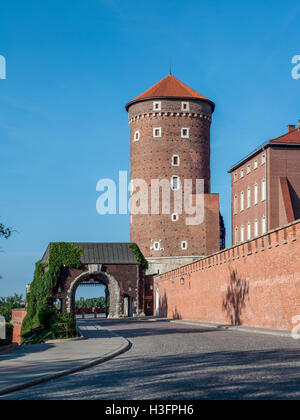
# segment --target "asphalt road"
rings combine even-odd
[[[161,321],[109,321],[97,320],[100,324],[110,328],[131,341],[132,345],[131,349],[118,357],[93,368],[12,394],[2,399],[79,399],[92,400],[97,399],[120,400],[166,399],[170,400],[187,399],[300,399],[300,341],[287,338],[232,331],[209,329]]]

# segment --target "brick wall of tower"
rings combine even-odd
[[[205,196],[204,202],[206,209],[203,223],[196,226],[186,226],[186,214],[179,215],[178,221],[172,221],[171,214],[145,215],[131,215],[131,241],[137,243],[146,257],[186,256],[193,255],[201,256],[219,250],[219,207],[217,195],[210,195],[210,131],[212,107],[209,103],[199,100],[189,100],[182,100],[189,102],[190,109],[186,112],[182,111],[181,100],[161,100],[161,110],[153,112],[153,100],[146,100],[132,104],[129,108],[129,119],[131,134],[131,179],[144,179],[148,186],[148,194],[149,214],[151,209],[151,200],[150,187],[152,179],[165,179],[169,180],[175,175],[182,179],[193,179],[193,193],[195,193],[196,179],[203,179]],[[160,241],[162,251],[150,250],[152,243]],[[188,128],[190,131],[188,139],[181,138],[181,128]],[[172,166],[172,155],[178,155],[180,160],[180,166]],[[162,133],[160,138],[153,138],[153,128],[161,128]],[[186,250],[181,249],[181,241],[187,241],[188,245]],[[135,132],[139,131],[139,141],[134,140]],[[171,196],[171,210],[173,201],[173,190]]]

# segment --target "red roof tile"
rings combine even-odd
[[[296,129],[277,138],[270,140],[270,144],[274,143],[287,144],[300,144],[300,128],[296,128]]]
[[[128,106],[134,102],[139,101],[144,99],[155,98],[186,98],[201,99],[206,100],[212,103],[209,99],[199,93],[188,86],[172,75],[169,75],[163,79],[142,94],[137,97],[131,101],[129,103],[126,107],[128,110]]]

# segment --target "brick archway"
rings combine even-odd
[[[73,280],[68,289],[66,299],[66,306],[67,312],[73,312],[75,308],[75,299],[76,291],[81,282],[89,280],[91,278],[102,281],[101,283],[108,287],[110,298],[110,305],[109,314],[108,318],[120,318],[120,287],[118,281],[111,275],[97,270],[89,269],[91,270],[82,273]]]

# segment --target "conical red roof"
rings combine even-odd
[[[199,93],[188,86],[172,75],[170,74],[159,82],[143,93],[131,101],[127,104],[126,109],[133,103],[144,99],[157,98],[185,98],[200,99],[208,101],[214,105],[209,99]]]

